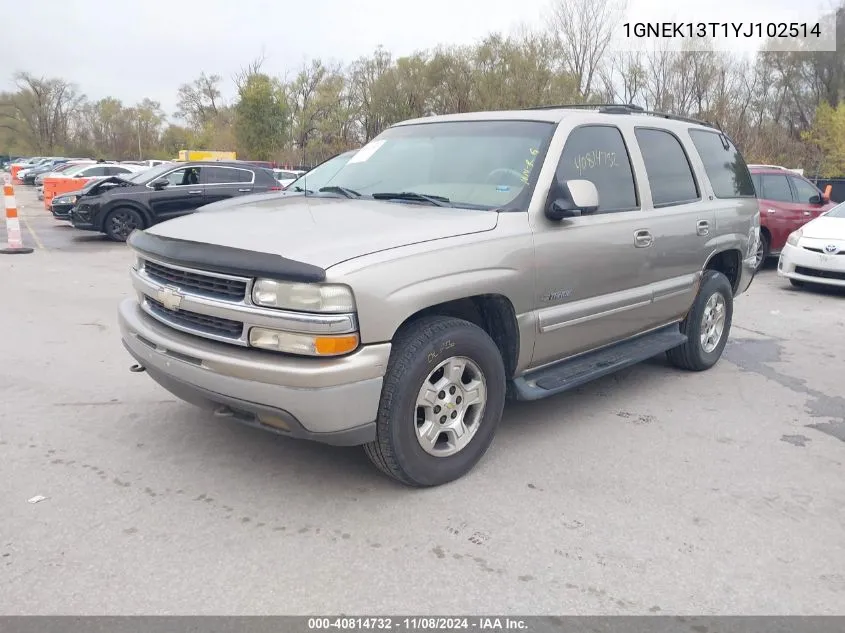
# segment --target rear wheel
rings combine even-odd
[[[760,270],[770,255],[770,241],[766,233],[761,232],[755,259],[755,270]]]
[[[461,319],[438,317],[427,317],[411,323],[397,334],[385,376],[378,416],[376,440],[364,446],[368,457],[384,473],[406,485],[420,487],[437,486],[457,479],[470,471],[483,456],[491,444],[503,410],[505,395],[505,371],[500,353],[494,342],[481,328]]]
[[[726,276],[720,272],[712,270],[706,270],[697,296],[692,308],[681,325],[681,332],[687,335],[688,339],[686,343],[666,353],[671,363],[680,368],[695,371],[705,370],[715,365],[721,356],[727,341],[732,321],[733,303],[733,290]]]
[[[104,223],[104,231],[111,240],[123,242],[129,237],[133,230],[138,229],[144,229],[144,224],[143,217],[136,210],[126,207],[121,207],[111,211],[106,217]]]

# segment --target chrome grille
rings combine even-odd
[[[834,253],[829,253],[822,248],[819,247],[803,246],[804,249],[813,252],[825,254],[845,255],[845,249],[839,250]]]
[[[167,285],[174,285],[184,291],[198,294],[203,296],[233,301],[243,301],[246,294],[247,282],[243,280],[203,274],[182,269],[170,267],[147,259],[144,263],[144,269],[147,276],[160,283]]]
[[[243,322],[182,310],[171,310],[147,295],[146,302],[150,310],[166,321],[194,331],[199,334],[203,333],[217,337],[223,337],[235,340],[240,338],[243,332]]]

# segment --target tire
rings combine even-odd
[[[733,290],[726,276],[720,272],[712,270],[705,270],[698,294],[692,307],[681,325],[681,332],[688,336],[686,343],[667,352],[668,359],[674,366],[691,371],[702,371],[713,367],[721,356],[728,339],[732,321],[733,307]],[[713,339],[708,340],[706,346],[703,340],[705,313],[712,308],[714,302],[717,306],[722,303],[724,316],[721,329],[713,347],[709,346]]]
[[[504,407],[506,382],[503,360],[495,343],[482,329],[465,320],[443,317],[424,317],[401,329],[395,338],[383,385],[377,421],[376,440],[364,446],[367,457],[385,474],[406,485],[416,487],[433,487],[453,481],[468,473],[485,454],[491,444]],[[460,393],[471,394],[460,390],[454,384],[456,396],[448,393],[451,387],[430,391],[431,407],[416,407],[425,381],[439,382],[440,367],[444,362],[461,363],[460,359],[467,359],[465,378],[482,379],[484,389],[477,392],[486,395],[486,402],[460,410]],[[455,449],[459,441],[451,430],[438,430],[449,426],[449,420],[443,414],[469,421],[464,428],[472,429],[467,444],[452,454],[448,454],[450,444]],[[428,441],[425,449],[417,431],[429,429],[437,444]],[[445,417],[446,427],[437,427]],[[428,413],[424,421],[421,413]],[[439,450],[440,454],[430,453]]]
[[[140,213],[133,209],[128,207],[119,207],[109,212],[103,222],[103,231],[111,240],[124,243],[133,229],[144,229],[144,220]]]
[[[757,260],[756,262],[755,271],[759,271],[764,265],[770,255],[770,241],[767,234],[761,231],[760,236],[760,243],[757,252]]]
[[[789,281],[791,285],[797,288],[802,288],[806,285],[803,281],[789,278]]]

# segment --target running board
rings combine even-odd
[[[683,344],[687,341],[687,336],[681,333],[677,323],[654,331],[607,347],[556,363],[550,366],[530,372],[513,380],[513,386],[518,400],[537,400],[578,387],[593,380],[639,363]]]

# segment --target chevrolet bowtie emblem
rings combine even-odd
[[[184,296],[179,292],[177,288],[170,286],[165,286],[158,291],[157,296],[158,301],[166,308],[173,311],[178,311]]]

